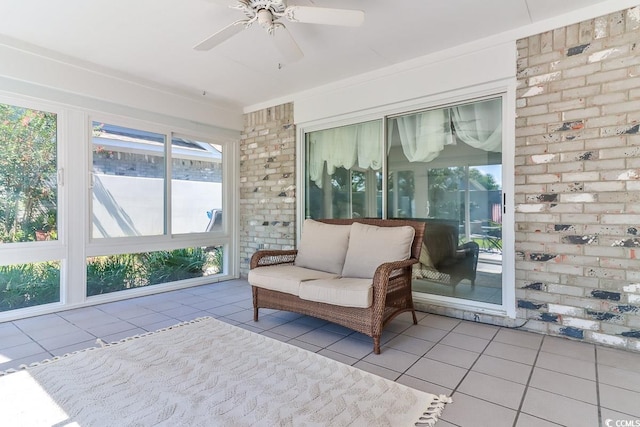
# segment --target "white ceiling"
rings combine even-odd
[[[48,50],[47,54],[71,62],[109,72],[113,71],[189,93],[239,107],[250,106],[448,48],[534,23],[600,3],[612,3],[612,0],[290,0],[288,4],[365,10],[365,24],[356,28],[284,22],[305,54],[303,60],[280,67],[281,59],[262,28],[256,24],[208,52],[201,52],[191,49],[195,44],[233,21],[245,18],[240,11],[227,8],[211,0],[0,0],[0,42],[7,44],[17,42]]]

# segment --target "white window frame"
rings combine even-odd
[[[179,234],[173,234],[169,232],[171,225],[171,179],[166,178],[171,166],[170,157],[172,136],[187,137],[196,140],[222,146],[223,189],[222,194],[223,209],[229,212],[236,212],[236,195],[232,189],[236,187],[235,161],[238,157],[234,142],[223,138],[217,138],[187,129],[160,125],[156,123],[118,116],[103,114],[95,114],[88,117],[87,155],[86,159],[88,170],[88,196],[86,203],[88,210],[86,220],[87,226],[86,249],[86,257],[179,249],[189,247],[222,246],[224,255],[223,264],[223,273],[213,276],[209,276],[131,289],[124,291],[87,297],[87,300],[104,302],[118,299],[122,299],[121,294],[125,294],[130,297],[155,293],[172,289],[178,289],[200,284],[222,281],[237,277],[237,239],[234,238],[236,227],[233,215],[225,215],[222,230],[207,232]],[[165,233],[161,235],[105,238],[91,238],[92,218],[92,190],[90,186],[92,171],[92,126],[94,122],[102,123],[147,131],[165,135],[164,159],[166,167],[164,191],[165,205],[164,211],[165,219]],[[86,283],[86,270],[83,282]]]
[[[415,302],[514,319],[516,315],[515,294],[515,221],[514,208],[515,104],[516,83],[512,78],[477,86],[434,95],[377,108],[367,111],[362,111],[344,115],[340,119],[332,118],[317,120],[305,123],[297,123],[297,168],[300,172],[297,177],[298,198],[297,203],[298,221],[300,225],[304,219],[306,198],[306,133],[375,120],[382,120],[382,130],[385,143],[385,156],[383,156],[383,195],[387,194],[387,183],[388,169],[386,152],[387,142],[387,118],[416,111],[446,107],[486,99],[501,97],[502,101],[503,129],[502,173],[503,211],[503,222],[502,239],[503,243],[502,304],[492,304],[443,296],[413,292]],[[388,199],[383,197],[383,217],[386,217]],[[298,227],[297,236],[298,242],[300,238],[300,227]]]
[[[21,312],[23,317],[38,314],[43,311],[59,310],[66,303],[68,290],[65,285],[67,278],[68,252],[68,241],[69,237],[67,231],[68,194],[66,173],[68,164],[67,157],[68,150],[64,142],[67,137],[66,127],[67,111],[60,106],[53,103],[43,102],[23,97],[0,94],[0,103],[21,108],[37,110],[55,114],[57,119],[56,130],[57,134],[56,139],[58,180],[57,185],[57,227],[58,239],[52,241],[24,242],[0,244],[0,265],[28,264],[49,261],[60,261],[60,298],[58,302],[0,312],[0,321],[15,319],[15,312]]]
[[[52,260],[60,260],[60,302],[0,312],[0,322],[12,320],[107,302],[121,300],[204,284],[239,278],[238,227],[235,214],[238,210],[239,156],[238,139],[233,132],[195,123],[192,127],[162,124],[165,119],[163,115],[124,109],[128,116],[107,113],[115,108],[109,104],[93,103],[101,109],[91,109],[54,101],[48,101],[7,92],[0,91],[0,102],[10,105],[55,113],[57,117],[57,140],[59,179],[58,188],[58,241],[30,242],[0,245],[0,265],[19,264]],[[90,229],[92,222],[90,204],[92,193],[90,186],[92,167],[92,125],[94,121],[109,123],[166,134],[169,142],[173,134],[223,146],[223,205],[226,212],[223,229],[219,231],[173,235],[116,238],[112,239],[90,239]],[[223,274],[143,287],[90,297],[86,297],[86,257],[108,254],[131,253],[175,249],[199,246],[222,246],[224,250]],[[169,118],[168,122],[177,123],[181,121]],[[151,117],[151,120],[143,120],[136,117]]]

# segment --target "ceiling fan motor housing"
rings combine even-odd
[[[238,2],[244,12],[250,19],[258,16],[258,20],[260,23],[260,13],[263,11],[267,11],[276,18],[284,15],[286,7],[282,0],[239,0]]]

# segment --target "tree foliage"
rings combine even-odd
[[[36,240],[36,231],[45,232],[49,238],[57,236],[57,203],[56,114],[1,104],[0,106],[0,242],[15,242]]]

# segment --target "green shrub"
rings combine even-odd
[[[96,295],[113,292],[135,287],[136,283],[136,279],[137,263],[135,255],[125,254],[123,255],[116,255],[96,257],[90,259],[87,264],[87,296]]]
[[[40,263],[22,264],[16,265],[0,266],[0,311],[4,311],[56,302],[60,301],[60,271],[58,262],[44,262]]]
[[[205,267],[207,263],[207,253],[201,248],[186,248],[169,251],[150,252],[142,256],[143,269],[147,272],[147,279],[149,285],[169,282],[202,276]]]

